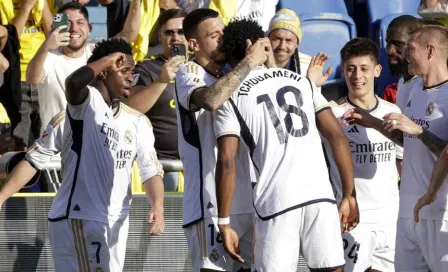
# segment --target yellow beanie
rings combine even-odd
[[[300,25],[300,20],[298,16],[294,11],[289,9],[284,8],[279,10],[278,10],[270,22],[269,27],[267,34],[268,36],[273,30],[278,29],[284,29],[290,31],[296,35],[300,43],[301,39],[302,41],[302,36],[303,34]]]

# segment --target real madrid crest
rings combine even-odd
[[[430,116],[434,111],[435,107],[436,107],[434,102],[430,102],[427,107],[426,111],[426,115]]]
[[[125,143],[130,144],[132,143],[133,138],[132,133],[128,130],[126,130],[124,136]]]
[[[210,259],[212,262],[216,262],[219,258],[219,255],[217,249],[213,248],[215,249],[212,249],[212,251],[210,255]]]

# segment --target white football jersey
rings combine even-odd
[[[417,84],[417,85],[422,84],[421,77],[415,76],[409,80],[405,82],[403,77],[400,78],[397,87],[396,101],[396,105],[400,108],[401,112],[404,112],[404,110],[411,94],[411,91],[413,87]]]
[[[108,220],[114,220],[128,215],[132,198],[131,183],[132,166],[135,159],[138,163],[141,179],[145,181],[156,175],[163,176],[162,165],[158,162],[154,146],[154,137],[151,124],[146,116],[121,103],[115,115],[110,107],[106,103],[100,93],[94,87],[89,87],[89,97],[79,106],[68,105],[65,120],[64,115],[59,114],[54,117],[41,137],[29,150],[26,157],[36,168],[41,169],[46,167],[51,157],[61,151],[62,163],[62,184],[56,195],[49,213],[49,221],[56,221],[69,218],[84,219],[108,223]]]
[[[437,157],[416,137],[404,134],[404,157],[402,175],[402,181],[400,189],[400,216],[406,218],[413,218],[413,209],[419,198],[427,192],[431,178],[431,176]],[[448,139],[448,81],[429,88],[424,88],[422,82],[414,87],[405,109],[404,114],[413,121],[437,136],[442,139]],[[422,208],[420,212],[420,218],[425,219],[448,220],[448,206],[447,202],[448,190],[448,179],[446,179],[439,190],[437,198],[433,203]]]
[[[266,220],[286,212],[306,205],[324,201],[336,203],[330,183],[321,141],[316,125],[316,113],[329,108],[329,104],[321,94],[315,90],[316,86],[305,77],[284,69],[269,69],[259,67],[249,74],[229,100],[215,113],[215,134],[217,138],[229,135],[234,135],[241,138],[239,149],[245,151],[243,157],[240,151],[237,163],[251,166],[246,169],[246,174],[254,184],[253,196],[255,209],[259,218]]]
[[[176,77],[176,86],[175,99],[178,121],[178,144],[180,157],[183,163],[185,180],[183,204],[183,216],[184,228],[206,217],[217,216],[217,207],[215,185],[215,173],[217,149],[213,129],[213,113],[197,107],[191,104],[190,99],[191,95],[196,89],[212,85],[218,79],[192,60],[180,67]],[[237,182],[236,193],[233,203],[232,214],[252,213],[253,209],[251,199],[238,197],[250,195],[251,190],[250,183],[245,181]]]
[[[342,126],[342,127],[349,142],[354,168],[355,185],[360,214],[360,223],[384,225],[396,224],[398,213],[399,200],[398,185],[398,173],[396,165],[396,159],[402,159],[402,148],[394,143],[375,129],[367,128],[358,125]],[[323,138],[328,161],[331,181],[335,189],[335,195],[338,203],[341,201],[343,189],[337,165],[333,157],[329,142]],[[401,113],[397,106],[377,97],[377,103],[375,107],[369,111],[371,115],[382,120],[384,115],[392,112]],[[331,103],[333,112],[339,121],[344,113],[350,109],[356,107],[347,97],[339,99],[338,103],[334,102]]]

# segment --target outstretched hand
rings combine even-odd
[[[310,64],[307,71],[307,76],[310,80],[314,82],[317,87],[320,87],[325,83],[332,72],[332,68],[330,67],[327,69],[325,73],[323,73],[323,69],[325,65],[326,61],[330,60],[327,54],[323,53],[318,53],[317,55],[312,57]]]

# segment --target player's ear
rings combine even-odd
[[[195,52],[199,51],[199,48],[197,40],[193,38],[192,38],[188,40],[188,45],[190,49],[190,50]]]
[[[382,70],[382,66],[380,64],[376,64],[374,69],[375,71],[375,76],[377,79],[380,75]]]
[[[101,80],[105,80],[107,76],[107,70],[105,70],[101,72],[98,76],[99,79]]]

